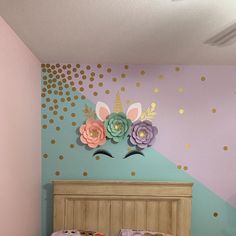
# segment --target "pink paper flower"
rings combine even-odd
[[[82,143],[86,144],[91,148],[95,148],[100,145],[102,145],[106,143],[106,130],[103,123],[101,121],[92,119],[88,119],[85,124],[80,127],[80,139]]]

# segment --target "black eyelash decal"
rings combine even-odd
[[[131,156],[137,154],[144,156],[144,154],[140,151],[135,150],[133,151],[132,151],[126,154],[124,158],[122,159],[126,159],[126,158]]]
[[[110,153],[107,151],[103,149],[98,149],[100,150],[95,151],[93,155],[94,156],[98,154],[102,154],[108,156],[112,158],[114,158],[111,153]]]

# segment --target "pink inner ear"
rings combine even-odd
[[[104,120],[105,120],[109,114],[108,110],[106,108],[102,107],[101,107],[99,111],[99,115],[103,121]]]
[[[139,110],[136,108],[131,109],[128,113],[127,116],[127,117],[132,121],[136,119],[138,115]]]

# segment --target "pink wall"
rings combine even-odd
[[[16,235],[21,236],[30,235],[35,236],[39,235],[40,221],[40,130],[40,62],[22,42],[0,16],[0,110],[0,205],[0,223],[1,235]]]

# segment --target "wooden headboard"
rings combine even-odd
[[[104,232],[106,236],[117,236],[120,229],[124,228],[139,229],[169,233],[175,236],[191,236],[191,211],[192,189],[192,183],[154,182],[109,181],[53,181],[53,196],[54,210],[53,225],[54,231],[65,229],[73,229],[90,230]]]

